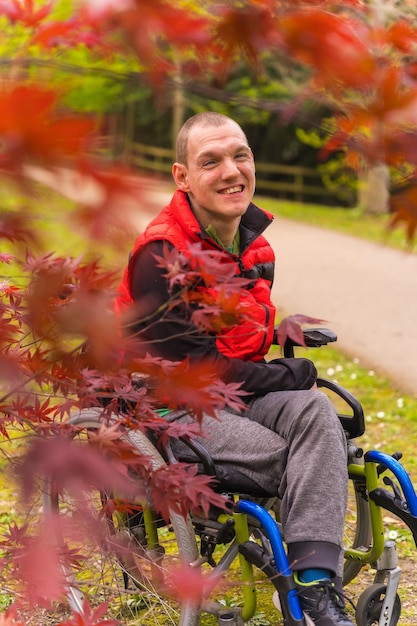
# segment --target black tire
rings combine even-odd
[[[371,626],[379,624],[382,607],[386,592],[386,585],[377,583],[366,588],[359,598],[356,609],[356,616],[357,626]],[[401,600],[397,593],[395,598],[390,621],[386,626],[396,626],[399,620],[401,612]]]
[[[108,600],[118,620],[127,621],[139,613],[142,624],[173,624],[183,626],[197,626],[200,622],[200,607],[185,601],[175,601],[161,596],[161,571],[163,576],[165,562],[189,564],[198,559],[198,549],[195,534],[189,519],[172,512],[169,525],[162,528],[156,566],[155,565],[155,550],[148,551],[146,545],[138,539],[138,527],[130,529],[120,515],[107,513],[106,501],[113,498],[113,494],[106,494],[93,489],[83,493],[83,505],[87,496],[89,510],[96,520],[97,528],[95,538],[91,539],[91,532],[84,534],[80,525],[77,534],[69,539],[64,535],[68,526],[60,524],[55,538],[57,545],[75,551],[78,563],[73,568],[63,564],[63,570],[68,582],[67,599],[72,609],[83,613],[83,599],[87,597],[91,607]],[[44,484],[43,505],[46,514],[54,512],[64,519],[69,518],[82,526],[83,520],[78,517],[79,507],[73,495],[66,492],[58,494],[52,475]],[[101,409],[86,409],[71,417],[69,423],[78,428],[73,440],[75,445],[88,445],[88,433],[102,426]],[[165,461],[143,433],[136,431],[124,433],[122,438],[130,443],[134,450],[147,456],[155,470],[164,466]],[[136,582],[128,590],[124,589],[128,580]],[[140,568],[135,567],[140,559]],[[155,584],[155,574],[159,578]]]
[[[369,506],[366,492],[364,482],[351,479],[349,482],[349,491],[347,513],[345,518],[344,541],[345,549],[351,548],[358,549],[368,549],[372,541],[372,529]],[[345,557],[343,577],[343,585],[347,585],[351,581],[358,575],[363,566],[361,562]],[[363,458],[355,459],[351,463],[363,465]]]

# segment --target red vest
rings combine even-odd
[[[272,214],[266,212],[251,204],[241,221],[241,257],[230,255],[231,262],[235,262],[236,274],[253,278],[249,286],[241,291],[240,302],[250,319],[230,328],[223,330],[216,338],[218,350],[226,356],[256,361],[261,360],[269,350],[272,341],[276,310],[271,300],[270,293],[272,285],[275,256],[271,247],[261,233],[273,218]],[[188,243],[201,242],[204,249],[218,249],[217,244],[203,232],[190,207],[186,194],[177,190],[171,201],[136,240],[129,264],[125,271],[123,279],[119,287],[115,305],[116,312],[120,313],[126,310],[133,302],[130,287],[130,269],[132,260],[141,248],[151,241],[164,240],[169,242],[180,251],[186,251]]]

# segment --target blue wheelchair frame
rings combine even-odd
[[[251,516],[258,520],[269,540],[280,582],[280,595],[281,607],[286,626],[302,626],[306,624],[296,591],[295,585],[282,538],[278,526],[275,521],[265,509],[256,503],[244,499],[237,502],[235,506],[237,511]],[[410,526],[415,525],[412,529],[414,537],[417,523],[417,495],[407,472],[398,460],[387,454],[376,450],[371,450],[365,454],[365,462],[384,466],[392,472],[398,481],[404,495],[402,507],[410,517],[408,521]],[[380,624],[390,624],[392,608],[392,601],[382,607]],[[397,589],[393,590],[387,587],[387,596],[391,597],[396,594]],[[399,580],[395,578],[396,588]]]

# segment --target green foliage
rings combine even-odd
[[[3,71],[9,72],[15,77],[46,81],[50,86],[61,87],[64,91],[63,104],[79,112],[93,113],[98,115],[123,110],[129,91],[129,78],[131,72],[140,72],[140,65],[133,55],[112,53],[102,56],[82,43],[57,49],[43,49],[39,46],[29,44],[33,33],[32,29],[17,21],[12,24],[6,17],[0,16],[0,27],[2,37],[0,43],[0,57],[3,61]],[[74,3],[67,0],[61,0],[53,4],[50,20],[65,20],[70,18],[74,11]]]
[[[320,163],[320,152],[325,144],[326,140],[322,133],[314,129],[307,130],[299,127],[295,129],[296,137],[303,143],[318,151],[318,157],[319,163],[316,169],[321,175],[324,186],[341,202],[351,207],[354,202],[356,197],[358,186],[357,174],[349,170],[346,166],[345,155],[340,152],[336,153],[325,161]]]
[[[315,130],[307,130],[298,127],[296,130],[296,135],[300,141],[315,148],[315,149],[319,150],[324,146],[324,141],[321,135]]]
[[[0,594],[0,611],[3,612],[12,604],[13,599],[12,595],[8,594]]]

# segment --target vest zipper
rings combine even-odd
[[[263,336],[263,340],[259,349],[260,352],[264,347],[265,346],[268,333],[270,315],[270,311],[266,305],[262,304],[263,307],[266,313],[265,322],[266,320],[266,331],[264,331]]]

